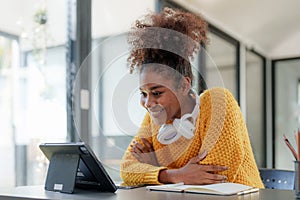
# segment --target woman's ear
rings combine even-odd
[[[191,79],[188,77],[184,77],[182,80],[181,84],[181,88],[184,95],[187,95],[189,92],[191,88]]]

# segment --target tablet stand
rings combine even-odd
[[[53,191],[57,191],[65,193],[73,193],[75,185],[75,181],[77,173],[80,157],[80,155],[76,154],[60,153],[58,154],[54,154],[51,158],[50,163],[48,169],[45,186],[45,190]]]

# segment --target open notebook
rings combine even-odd
[[[242,184],[234,183],[222,183],[206,185],[184,185],[183,183],[179,183],[177,184],[167,184],[163,185],[147,186],[146,188],[147,190],[160,191],[178,192],[195,193],[203,194],[222,195],[239,195],[246,194],[254,192],[256,192],[260,189],[247,186]]]

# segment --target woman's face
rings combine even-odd
[[[176,118],[180,118],[181,108],[180,103],[183,96],[179,89],[175,89],[175,81],[171,78],[167,78],[163,76],[157,72],[149,70],[143,70],[140,75],[140,85],[141,97],[140,101],[142,106],[146,108],[155,124],[161,125]]]

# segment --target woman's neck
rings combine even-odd
[[[194,94],[190,94],[185,97],[187,98],[184,98],[181,106],[181,116],[183,116],[185,114],[192,113],[196,104],[196,98]]]

